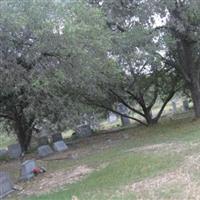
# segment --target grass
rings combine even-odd
[[[81,141],[73,151],[77,151],[79,155],[79,159],[77,160],[41,161],[48,168],[48,173],[61,170],[69,170],[81,165],[86,165],[95,170],[83,179],[74,183],[63,186],[62,189],[54,189],[49,193],[38,196],[31,196],[27,197],[21,196],[10,199],[41,200],[71,200],[74,195],[80,200],[109,200],[156,199],[180,199],[184,197],[185,188],[187,184],[177,184],[161,185],[157,188],[140,193],[128,190],[125,188],[139,181],[150,180],[157,176],[161,176],[169,172],[174,171],[184,165],[185,159],[189,156],[194,156],[200,152],[200,125],[199,121],[193,121],[191,117],[186,119],[180,119],[172,121],[168,120],[162,122],[158,125],[151,127],[140,127],[124,130],[118,132],[94,136],[85,142]],[[199,168],[193,165],[187,169],[192,182],[196,183],[199,179]],[[145,150],[146,146],[167,144],[174,143],[176,145],[170,149],[162,148],[153,151]],[[128,152],[126,151],[133,148],[145,148],[137,152]],[[184,146],[177,152],[172,149],[177,147],[176,144]],[[124,139],[123,135],[128,135],[129,139]],[[107,145],[108,139],[111,139],[111,144]],[[103,163],[104,167],[101,167]]]

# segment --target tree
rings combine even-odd
[[[58,61],[56,56],[57,52],[55,48],[59,46],[55,23],[59,21],[59,15],[54,11],[56,4],[52,1],[21,1],[19,2],[12,0],[10,1],[0,1],[0,11],[1,15],[0,20],[0,118],[13,130],[17,137],[23,151],[26,152],[29,146],[35,125],[41,118],[48,117],[53,113],[55,113],[50,106],[56,104],[57,100],[50,92],[46,90],[48,81],[48,73],[54,69]]]
[[[75,3],[72,11],[70,14],[73,18],[68,17],[68,21],[64,25],[69,28],[69,24],[73,24],[71,29],[65,29],[63,37],[67,38],[68,44],[74,47],[72,54],[71,69],[63,67],[62,71],[63,77],[59,77],[59,84],[63,91],[71,91],[83,103],[111,111],[116,113],[122,116],[130,118],[142,124],[153,124],[157,122],[161,115],[166,105],[177,89],[177,79],[174,70],[168,70],[163,62],[149,51],[149,46],[152,45],[152,49],[156,47],[152,37],[147,31],[138,25],[137,29],[121,32],[114,32],[107,24],[107,19],[101,11],[97,8],[90,7],[86,4]],[[145,120],[119,112],[116,108],[116,103],[122,103],[130,110],[139,115]],[[153,107],[159,97],[163,98],[163,105],[154,118],[151,113]],[[91,21],[91,15],[93,20]]]
[[[200,2],[195,0],[187,1],[188,0],[176,1],[175,0],[168,2],[164,1],[163,4],[167,11],[167,17],[168,19],[166,25],[162,27],[165,32],[166,41],[166,45],[168,49],[168,52],[172,50],[173,54],[168,53],[164,60],[169,63],[171,63],[171,67],[175,68],[179,74],[181,74],[186,84],[186,86],[190,91],[194,106],[195,115],[198,119],[200,116],[200,75],[199,77],[200,71],[200,59],[199,55],[200,47],[200,39],[199,35],[200,31],[199,26],[200,28],[200,14],[199,10],[200,6]]]

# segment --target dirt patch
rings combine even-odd
[[[136,182],[132,184],[125,187],[125,191],[133,192],[135,193],[137,198],[143,200],[141,199],[146,199],[148,196],[148,199],[169,199],[169,198],[162,198],[157,196],[159,191],[164,188],[167,191],[170,187],[175,186],[179,186],[180,189],[181,187],[180,198],[176,197],[175,199],[182,199],[186,200],[191,199],[200,199],[200,182],[198,179],[197,181],[193,179],[193,174],[195,170],[200,171],[200,156],[196,154],[197,155],[188,156],[186,157],[184,162],[182,166],[177,169],[177,170],[160,175],[152,178],[146,179],[142,181]],[[174,199],[175,198],[171,198],[170,199]],[[169,194],[172,195],[174,194]]]
[[[43,176],[40,177],[40,180],[33,180],[30,185],[30,183],[27,183],[27,185],[23,185],[24,189],[20,193],[20,194],[29,195],[38,195],[40,194],[49,192],[55,189],[59,189],[63,186],[67,184],[70,184],[80,180],[88,174],[92,172],[94,170],[85,165],[81,165],[83,166],[79,166],[74,169],[70,171],[66,171],[62,170],[63,171],[57,171],[52,173],[48,173]]]

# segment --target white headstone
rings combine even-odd
[[[68,146],[63,142],[65,141],[58,141],[53,144],[53,149],[58,152],[66,151],[68,148]]]
[[[38,148],[38,153],[39,157],[45,157],[49,155],[53,154],[53,151],[49,145],[44,145],[39,147]]]
[[[8,173],[0,171],[0,199],[4,198],[6,196],[13,191],[13,184],[8,174]]]
[[[11,144],[13,145],[9,145],[8,148],[8,154],[11,159],[16,159],[20,157],[22,153],[21,146],[18,144]]]
[[[176,102],[174,101],[172,101],[172,105],[173,113],[175,114],[177,111]]]
[[[27,180],[33,177],[34,176],[33,171],[33,170],[36,166],[36,164],[34,160],[28,160],[26,161],[21,164],[21,179],[23,180]]]
[[[117,115],[111,112],[110,111],[108,119],[110,123],[115,123],[117,120]]]

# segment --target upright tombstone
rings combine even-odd
[[[174,115],[177,111],[176,102],[174,101],[172,101],[172,109]]]
[[[0,158],[4,158],[8,156],[8,150],[4,149],[0,149]]]
[[[52,137],[52,142],[55,143],[55,142],[63,140],[62,134],[60,133],[55,133],[57,134],[53,134]]]
[[[128,108],[121,103],[119,103],[117,108],[118,112],[122,113],[123,114],[127,114],[128,112]],[[130,125],[130,119],[126,117],[122,116],[120,116],[121,118],[122,125],[125,126]]]
[[[77,134],[74,134],[78,137],[87,137],[92,135],[92,130],[89,125],[79,125],[81,126],[77,126],[75,132]]]
[[[69,147],[65,144],[63,140],[59,141],[58,141],[53,144],[53,149],[57,152],[62,152],[67,150],[68,148]]]
[[[45,157],[49,155],[53,154],[53,151],[49,145],[44,145],[39,147],[38,148],[38,156],[41,157]]]
[[[189,111],[189,104],[188,100],[184,100],[183,103],[183,111],[185,112]]]
[[[38,145],[40,146],[44,145],[48,145],[49,143],[49,141],[48,136],[41,136],[43,137],[39,137],[38,140]]]
[[[108,122],[111,123],[115,123],[117,120],[117,115],[112,112],[110,112],[108,118]]]
[[[22,152],[21,147],[19,144],[11,144],[13,145],[9,145],[8,148],[8,156],[12,159],[17,159],[21,156]]]
[[[13,191],[13,184],[11,180],[9,175],[8,174],[8,173],[0,171],[0,199],[4,198],[6,196]]]
[[[123,114],[127,114],[128,112],[128,108],[121,103],[120,102],[117,106],[117,111]]]
[[[126,117],[121,116],[121,121],[123,126],[131,125],[130,124],[130,119]]]
[[[20,179],[23,180],[27,180],[31,179],[34,175],[33,173],[33,169],[36,168],[36,164],[34,160],[28,160],[24,162],[21,164],[21,170],[20,175],[21,175]]]

